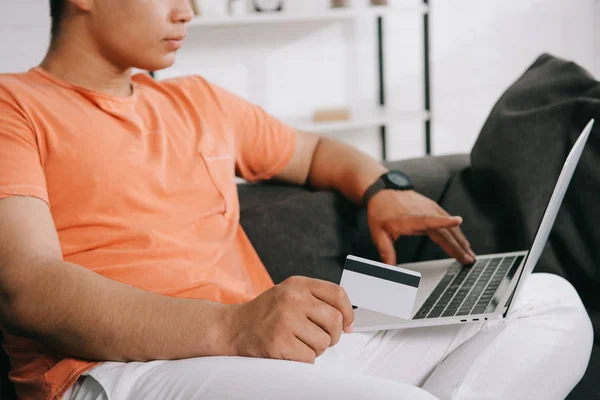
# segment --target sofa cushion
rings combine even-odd
[[[569,400],[581,400],[600,399],[600,384],[598,381],[598,375],[600,372],[600,345],[597,344],[593,346],[591,358],[586,373],[582,379],[566,399]]]
[[[241,209],[241,223],[250,240],[274,281],[278,283],[293,275],[302,275],[336,282],[340,281],[344,261],[346,256],[351,253],[351,241],[355,232],[356,208],[341,196],[332,192],[316,192],[309,189],[276,184],[238,185]]]

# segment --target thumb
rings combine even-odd
[[[378,251],[383,262],[390,265],[396,265],[396,253],[394,247],[394,243],[392,239],[385,231],[381,229],[377,229],[372,232],[373,241],[378,250]]]

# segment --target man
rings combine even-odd
[[[251,181],[272,179],[339,191],[359,205],[369,187],[387,172],[383,166],[360,152],[337,141],[295,131],[250,104],[197,76],[158,83],[145,75],[131,76],[131,67],[154,71],[172,65],[192,14],[188,0],[51,0],[53,40],[42,65],[22,74],[0,75],[0,304],[5,348],[12,359],[11,377],[22,399],[191,399],[327,398],[494,399],[564,398],[582,376],[590,356],[592,336],[590,321],[574,289],[563,279],[548,275],[533,275],[518,302],[517,313],[505,322],[352,334],[353,310],[343,289],[331,283],[296,276],[275,287],[240,226],[235,174]],[[427,234],[451,255],[467,265],[476,257],[459,228],[462,219],[450,216],[432,201],[412,191],[383,190],[368,199],[368,211],[371,233],[385,263],[395,264],[393,242],[401,235]]]

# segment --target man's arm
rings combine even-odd
[[[451,216],[433,201],[413,191],[396,192],[385,190],[372,197],[368,206],[369,224],[373,240],[379,251],[383,261],[393,265],[397,261],[393,244],[401,235],[417,235],[426,234],[451,256],[466,264],[473,262],[475,255],[472,251],[469,243],[458,226],[463,219]],[[298,131],[296,152],[284,170],[275,179],[302,185],[308,183],[314,188],[322,190],[337,190],[355,204],[361,206],[364,193],[387,170],[383,165],[359,150],[338,140],[305,133]]]
[[[311,363],[329,347],[337,343],[343,331],[352,332],[353,311],[346,294],[340,287],[329,282],[297,277],[288,280],[266,291],[250,302],[236,305],[227,305],[201,300],[178,299],[155,294],[113,281],[79,266],[63,262],[57,235],[47,204],[35,198],[16,197],[0,200],[0,323],[9,333],[33,339],[80,358],[103,361],[147,361],[159,359],[177,359],[207,356],[234,356],[276,358]]]
[[[385,167],[369,156],[359,151],[355,148],[340,141],[304,132],[297,132],[297,140],[296,151],[291,161],[275,179],[295,184],[302,185],[308,183],[313,187],[319,190],[337,190],[356,205],[362,205],[362,197],[367,188],[380,176],[387,171]]]
[[[141,361],[160,359],[174,359],[213,355],[225,355],[229,350],[225,341],[225,305],[205,301],[170,298],[148,292],[110,280],[86,269],[63,261],[58,239],[48,207],[43,201],[34,198],[14,197],[0,200],[0,310],[1,324],[9,333],[34,339],[81,358],[96,360]]]

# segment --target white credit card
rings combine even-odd
[[[346,260],[340,286],[344,288],[353,306],[370,310],[405,319],[411,319],[421,277],[421,273],[350,255]]]

